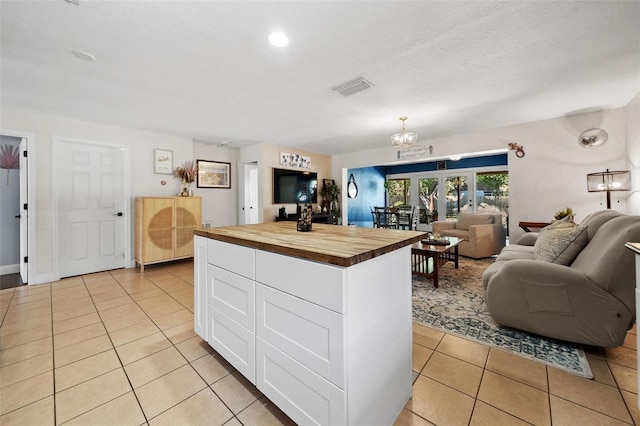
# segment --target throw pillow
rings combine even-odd
[[[568,265],[573,261],[588,242],[588,233],[586,227],[572,227],[570,228],[557,228],[547,229],[541,233],[534,245],[534,257],[537,260],[564,265]]]

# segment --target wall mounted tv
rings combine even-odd
[[[317,173],[313,172],[273,168],[273,204],[292,203],[317,203]]]

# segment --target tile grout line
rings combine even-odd
[[[203,381],[206,384],[205,388],[209,388],[214,394],[229,411],[232,415],[230,419],[225,422],[225,424],[235,418],[241,425],[243,424],[237,416],[240,412],[244,411],[248,406],[244,408],[236,414],[233,411],[221,397],[216,392],[212,387],[212,384],[207,383],[207,381],[200,374],[186,357],[177,347],[166,335],[164,332],[164,330],[160,329],[160,332],[169,340],[172,345],[185,360],[187,363],[194,371]],[[146,278],[148,280],[158,287],[161,290],[166,294],[171,297],[172,296],[168,293],[162,288],[157,286],[157,285],[152,279]],[[186,306],[174,298],[172,297],[173,301],[174,300],[188,310],[194,315],[193,311],[189,310]],[[171,407],[161,413],[158,414],[158,416],[174,407],[184,401],[184,400],[183,400]],[[190,284],[174,274],[171,274],[174,276],[178,278],[184,282],[188,284]],[[144,308],[140,307],[143,311],[148,317],[148,315],[144,309]],[[155,323],[151,317],[148,318],[155,324]],[[208,356],[212,353],[207,353],[209,354],[203,355],[204,356]],[[185,400],[189,398],[193,396],[193,395],[188,396]],[[237,371],[238,370],[234,368],[234,372]],[[223,376],[227,378],[228,375]],[[196,393],[203,391],[201,390],[197,392]],[[199,359],[203,357],[200,357],[196,359]],[[204,341],[206,342],[208,346],[208,342]],[[228,374],[232,374],[233,372],[232,372]],[[257,397],[256,401],[259,399]],[[165,373],[165,375],[167,374],[169,373]],[[222,380],[222,378],[218,380]],[[117,277],[116,280],[117,282]],[[137,305],[137,300],[136,303]]]
[[[190,362],[186,357],[177,347],[167,336],[164,332],[149,315],[143,307],[139,305],[137,301],[131,297],[131,294],[127,292],[118,279],[118,278],[109,273],[116,282],[127,294],[131,299],[152,323],[157,327],[159,331],[169,342],[174,349],[180,354],[186,362],[186,364],[194,370],[194,372],[200,376],[205,384],[204,388],[199,390],[195,393],[186,397],[186,398],[159,413],[155,416],[153,418],[157,417],[188,399],[192,397],[196,394],[209,386],[206,381],[199,374],[196,369],[192,366]],[[147,423],[152,419],[147,419],[147,415],[144,411],[134,387],[130,380],[120,356],[115,348],[111,339],[111,335],[109,338],[112,344],[124,371],[128,381],[134,394]],[[174,371],[175,371],[183,366],[180,366],[164,374],[141,386],[143,386],[169,374]],[[145,279],[161,290],[166,295],[171,296],[163,288],[159,287],[151,280],[145,277]],[[164,349],[158,351],[141,358],[142,359],[164,350]],[[175,299],[173,297],[172,299],[184,307],[184,305]],[[97,315],[100,315],[99,310]],[[108,329],[107,334],[109,335]],[[217,394],[215,395],[219,398]]]
[[[52,364],[53,404],[53,417],[54,425],[58,425],[57,418],[56,390],[56,370],[55,356],[54,325],[54,318],[53,295],[53,285],[49,282],[49,291],[51,307],[51,334],[52,356]]]

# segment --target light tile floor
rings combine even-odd
[[[0,289],[0,425],[50,425],[55,424],[84,425],[264,425],[293,424],[286,416],[193,332],[193,264],[189,261],[146,267],[145,275],[134,269],[117,270],[71,278],[48,284]],[[396,421],[396,425],[541,425],[632,424],[640,422],[640,412],[637,407],[636,335],[633,329],[622,347],[611,349],[588,348],[588,355],[595,378],[588,380],[414,323],[413,368],[416,376],[412,398]]]

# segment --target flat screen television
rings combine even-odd
[[[317,203],[317,173],[313,172],[273,168],[273,204],[302,203]]]

